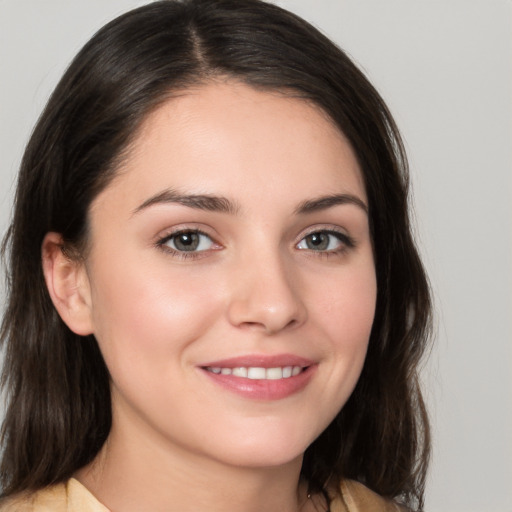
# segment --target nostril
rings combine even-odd
[[[242,322],[237,326],[240,328],[250,330],[260,330],[270,334],[293,328],[300,323],[295,319],[291,319],[288,323],[273,323],[269,321],[265,322],[256,322],[250,321]]]
[[[236,281],[235,286],[232,290],[226,312],[230,323],[236,327],[252,330],[260,330],[267,333],[272,333],[296,327],[303,323],[307,316],[306,308],[299,291],[294,289],[282,273],[279,276],[277,271],[270,277],[267,272],[258,272],[254,267],[251,271],[246,271],[241,279]],[[267,275],[266,279],[262,279],[262,275]]]

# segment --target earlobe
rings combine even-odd
[[[93,333],[93,328],[91,304],[91,294],[89,282],[84,263],[68,257],[63,250],[62,235],[50,231],[44,238],[41,251],[43,271],[46,283],[51,299],[61,318],[72,331],[80,335],[88,335]]]

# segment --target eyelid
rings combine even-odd
[[[353,237],[348,234],[345,229],[338,226],[328,225],[316,225],[310,227],[299,236],[294,245],[296,247],[306,238],[311,235],[318,233],[326,233],[337,237],[341,245],[338,249],[322,250],[316,251],[312,249],[302,248],[298,250],[303,251],[310,253],[315,253],[319,256],[324,255],[324,256],[337,255],[341,254],[348,250],[353,248],[356,246],[356,242]]]
[[[172,226],[162,229],[153,237],[153,243],[157,243],[165,238],[169,238],[178,234],[185,232],[196,232],[204,235],[209,237],[217,243],[221,244],[218,242],[219,236],[216,231],[207,225],[200,223],[193,222],[189,223],[185,222]]]
[[[188,231],[182,231],[171,235],[163,239],[160,243],[167,245],[171,243],[174,247],[169,246],[170,248],[179,252],[204,252],[212,248],[210,246],[205,248],[201,248],[202,245],[204,245],[204,239],[208,240],[207,241],[207,245],[213,245],[215,243],[210,236],[204,233],[200,232],[196,230],[192,231],[186,230]],[[179,239],[186,236],[188,237],[195,236],[197,240],[197,247],[193,248],[189,250],[185,249],[181,250],[175,246],[179,243]]]
[[[312,234],[319,233],[328,233],[338,235],[343,239],[345,239],[349,242],[355,243],[355,241],[351,235],[347,231],[347,230],[338,226],[330,225],[317,225],[309,227],[305,230],[297,237],[296,244],[300,242],[304,238]]]
[[[195,258],[195,259],[207,256],[212,251],[218,251],[224,247],[217,241],[217,237],[206,230],[199,227],[196,225],[186,224],[177,226],[161,231],[155,238],[154,245],[164,252],[180,259]],[[167,242],[173,238],[186,233],[196,233],[208,237],[212,242],[212,247],[203,250],[195,251],[181,251],[173,248],[167,245]]]
[[[213,251],[217,251],[224,248],[223,244],[217,242],[219,237],[211,233],[209,228],[205,229],[195,224],[183,224],[161,231],[155,238],[154,245],[164,252],[181,259],[206,257]],[[317,256],[331,256],[340,255],[345,252],[356,246],[356,242],[352,236],[348,234],[346,229],[340,227],[335,225],[330,224],[328,225],[314,225],[301,232],[294,242],[295,248],[307,237],[313,234],[320,233],[325,233],[337,237],[341,245],[339,248],[323,250],[316,250],[305,248],[297,249],[309,253],[316,253]],[[202,250],[182,251],[166,245],[169,240],[177,236],[181,233],[196,233],[208,237],[212,242],[212,247]]]

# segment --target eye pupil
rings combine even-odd
[[[174,241],[175,246],[178,250],[187,251],[193,251],[198,247],[199,243],[199,234],[191,232],[186,233],[182,233],[177,236]]]
[[[318,250],[326,250],[329,244],[329,236],[325,233],[314,233],[306,236],[306,243],[309,249]]]

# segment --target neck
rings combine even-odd
[[[113,512],[133,512],[143,510],[151,510],[155,512],[190,512],[200,510],[215,512],[234,510],[242,512],[305,512],[313,503],[308,499],[305,485],[300,483],[301,457],[276,467],[244,467],[231,465],[195,454],[176,446],[169,446],[169,441],[147,433],[118,429],[114,419],[112,430],[106,443],[92,463],[78,471],[75,477],[91,491],[99,501]]]

